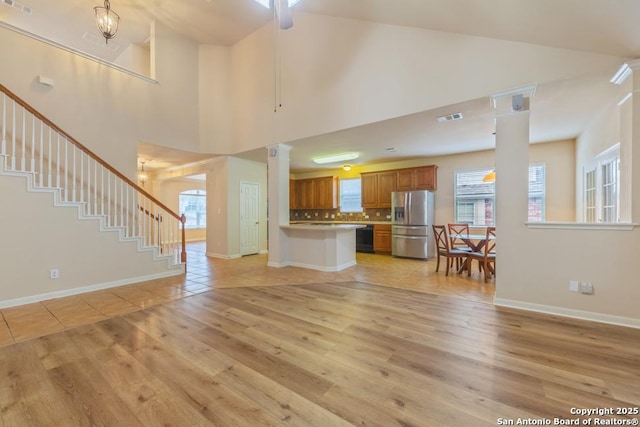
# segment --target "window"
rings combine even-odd
[[[340,179],[340,208],[341,212],[362,212],[363,209],[361,205],[361,178],[357,178],[353,179]]]
[[[195,190],[188,190],[179,194],[179,211],[186,216],[185,228],[206,228],[206,190],[193,189]]]
[[[585,168],[584,175],[584,217],[586,222],[619,222],[619,188],[620,160],[619,153],[620,145],[617,144],[599,155]]]
[[[484,176],[492,170],[490,169],[469,171],[457,171],[455,177],[455,223],[465,223],[475,226],[495,226],[495,182],[483,182]],[[545,168],[544,164],[529,165],[529,189],[528,222],[540,222],[545,220]]]

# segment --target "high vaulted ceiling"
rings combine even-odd
[[[640,55],[640,0],[339,0],[301,0],[293,9],[294,23],[297,11],[354,19],[429,29],[635,58]],[[107,45],[103,43],[95,26],[92,7],[102,5],[102,0],[9,0],[32,9],[30,15],[4,1],[0,2],[0,20],[12,25],[102,57],[112,60],[130,43],[144,43],[149,36],[149,23],[155,20],[200,43],[231,46],[271,20],[273,13],[251,0],[111,0],[111,6],[122,18],[119,35]],[[471,141],[475,149],[492,147],[490,111],[487,100],[481,99],[395,119],[295,142],[291,163],[292,169],[305,170],[312,168],[309,157],[329,152],[355,150],[363,152],[362,162],[374,162],[392,157],[396,159],[468,151]],[[576,137],[601,106],[589,100],[599,96],[601,101],[615,95],[613,89],[606,84],[606,76],[594,76],[576,81],[539,86],[532,111],[532,138],[533,142]],[[462,111],[466,119],[441,126],[433,120],[438,115]],[[246,154],[246,158],[264,158],[264,150]],[[398,147],[398,153],[389,153],[384,150],[390,146]],[[174,150],[171,155],[173,165],[180,161]],[[98,40],[89,41],[91,35],[98,36]],[[566,93],[566,97],[559,97],[557,93]],[[151,158],[141,151],[141,157]],[[154,149],[153,156],[161,155]]]
[[[640,54],[640,2],[632,0],[491,0],[301,0],[294,8],[294,21],[296,11],[458,33],[623,56],[634,57]],[[155,20],[200,43],[232,45],[271,20],[273,14],[253,0],[111,0],[111,6],[122,18],[120,33],[113,42],[125,46],[131,42],[142,43],[148,35],[149,22]],[[80,41],[84,32],[97,33],[93,16],[93,6],[102,6],[102,0],[9,0],[32,8],[32,14],[23,13],[19,8],[8,6],[4,0],[0,5],[0,19],[11,24],[48,37]]]

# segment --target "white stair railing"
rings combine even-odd
[[[81,207],[83,216],[103,217],[105,227],[119,227],[126,239],[139,239],[144,248],[158,248],[160,254],[168,256],[176,263],[186,263],[184,217],[177,214],[70,136],[0,84],[1,107],[0,160],[4,162],[4,170],[9,173],[32,175],[32,184],[35,190],[48,189],[58,192],[58,200],[63,204],[75,204]]]

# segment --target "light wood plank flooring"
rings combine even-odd
[[[498,420],[574,418],[570,408],[640,407],[640,330],[612,326],[495,308],[490,302],[494,290],[479,277],[433,275],[433,263],[372,256],[359,257],[360,266],[341,273],[320,273],[299,269],[268,269],[262,256],[225,261],[206,260],[199,245],[191,245],[189,271],[185,278],[157,281],[22,307],[2,311],[6,334],[18,342],[0,347],[0,426],[485,426],[497,426]],[[31,339],[38,328],[47,335]]]

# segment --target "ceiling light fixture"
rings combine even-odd
[[[264,7],[270,10],[272,2],[271,0],[254,0],[258,3]],[[288,4],[290,8],[291,7],[293,6],[301,0],[288,0]]]
[[[321,164],[334,163],[343,161],[356,159],[359,155],[356,153],[343,153],[341,154],[328,156],[313,158],[313,162],[317,164]]]
[[[346,171],[350,171],[352,168],[353,167],[349,164],[346,164],[342,166],[343,170]]]
[[[138,179],[141,184],[141,185],[143,188],[148,177],[147,176],[145,172],[144,167],[145,162],[143,161],[139,163],[141,163],[141,167],[138,175]]]
[[[105,39],[105,44],[107,44],[110,39],[114,38],[118,30],[120,19],[118,14],[111,10],[109,0],[104,0],[104,7],[94,7],[94,10],[96,18],[96,23],[97,27]]]

